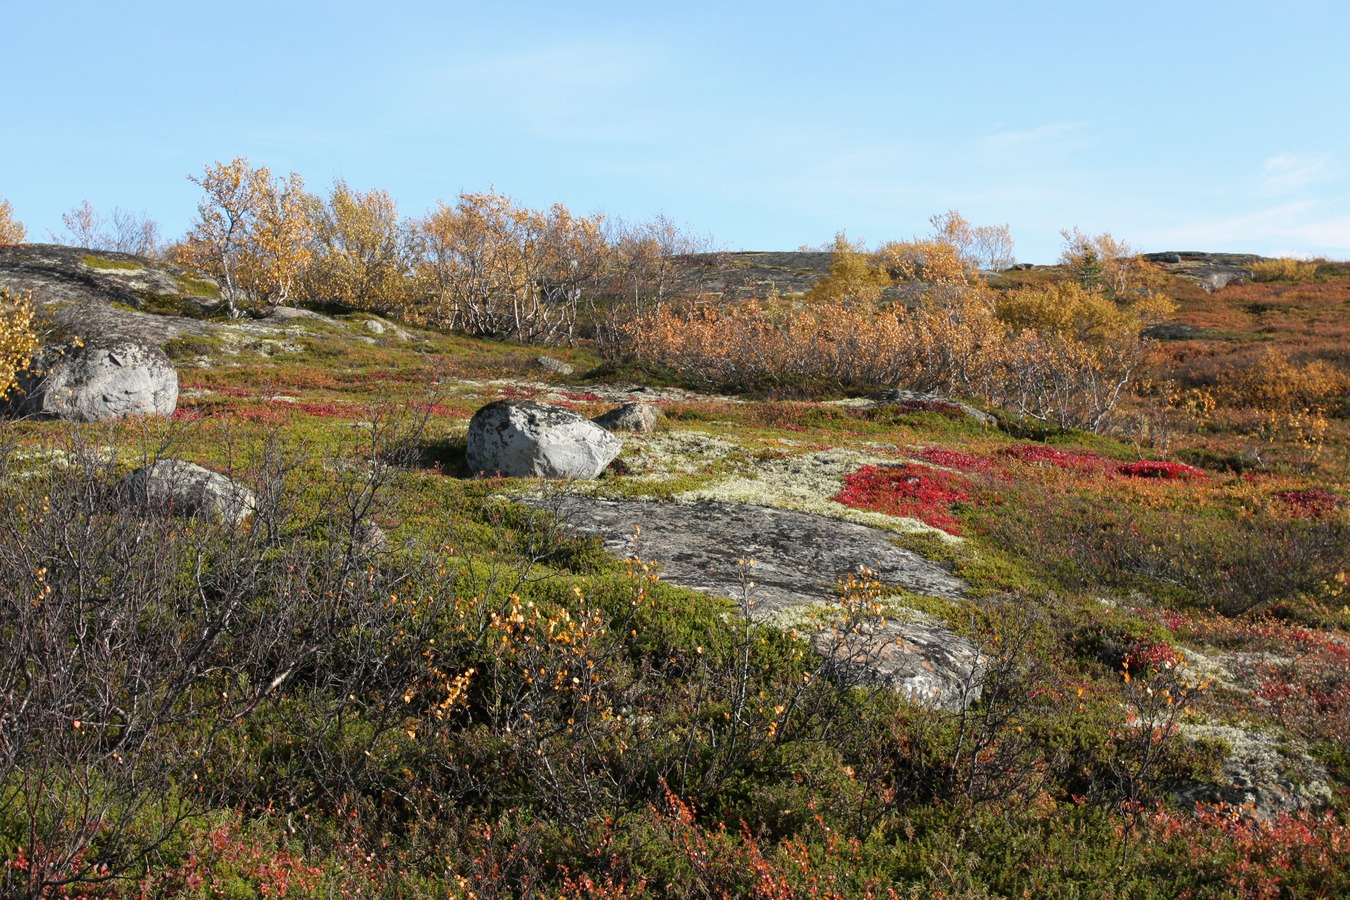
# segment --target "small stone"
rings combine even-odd
[[[592,419],[595,423],[610,431],[617,431],[639,433],[648,433],[653,432],[660,414],[658,408],[653,404],[641,401],[630,401]]]
[[[570,365],[563,361],[542,355],[535,358],[534,362],[540,368],[551,373],[563,376],[567,376],[573,374],[574,370]]]

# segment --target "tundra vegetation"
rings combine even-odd
[[[0,439],[0,893],[34,897],[1330,897],[1350,893],[1350,692],[1350,267],[1324,262],[1254,269],[1252,281],[1208,291],[1179,264],[1149,261],[1110,236],[1068,231],[1058,265],[1015,269],[1007,226],[973,226],[953,211],[933,218],[929,234],[871,248],[840,233],[807,291],[726,289],[739,263],[662,220],[635,225],[524,207],[498,192],[468,194],[406,219],[388,194],[336,182],[325,198],[239,158],[204,168],[197,222],[164,253],[221,288],[211,330],[168,340],[183,398],[173,418],[82,424],[4,420]],[[839,634],[860,634],[895,616],[942,623],[984,653],[979,699],[965,709],[932,710],[856,676],[806,629],[755,614],[754,559],[745,558],[741,595],[724,600],[667,584],[640,533],[623,560],[568,529],[555,499],[581,489],[603,496],[677,501],[734,494],[885,524],[898,544],[941,562],[972,586],[965,600],[905,594],[861,571],[843,579],[818,614]],[[535,398],[596,416],[638,384],[664,414],[656,433],[626,436],[623,454],[590,486],[468,476],[463,453],[468,418],[489,400]],[[199,463],[243,482],[257,498],[243,522],[148,515],[117,486],[127,472],[168,457]],[[7,387],[49,326],[40,297],[0,295],[0,386]],[[225,327],[289,303],[323,313],[286,319],[285,342],[267,344]],[[926,393],[887,403],[859,397],[896,386]],[[576,374],[539,371],[541,343]],[[0,244],[25,235],[0,204]],[[1157,325],[1188,326],[1180,339],[1149,340]],[[993,412],[996,426],[972,419],[956,400]]]

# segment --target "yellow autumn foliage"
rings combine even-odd
[[[1281,281],[1297,283],[1307,283],[1313,281],[1317,273],[1319,262],[1311,260],[1300,260],[1288,257],[1260,260],[1250,266],[1253,280],[1259,282],[1270,282]]]
[[[756,301],[725,308],[700,303],[639,318],[626,329],[626,348],[631,358],[664,366],[697,383],[731,389],[809,387],[857,390],[896,385],[956,397],[973,398],[1020,415],[1068,427],[1100,429],[1145,357],[1147,345],[1138,338],[1138,327],[1082,337],[1071,329],[1017,329],[999,317],[994,293],[981,283],[960,287],[937,285],[918,306],[823,301],[797,306]]]
[[[23,224],[14,217],[12,206],[8,201],[0,199],[0,246],[24,243],[26,236],[26,230]]]
[[[326,205],[316,210],[315,237],[316,248],[303,277],[303,294],[308,301],[335,302],[351,307],[385,312],[403,310],[409,301],[410,285],[407,273],[409,262],[406,242],[396,203],[385,190],[373,190],[363,193],[354,190],[339,178],[335,183]]]
[[[425,299],[414,309],[418,318],[436,326],[458,330],[475,336],[508,337],[526,342],[543,343],[572,339],[582,301],[606,268],[608,254],[601,216],[575,217],[562,203],[545,210],[527,209],[501,193],[462,193],[454,206],[439,203],[437,209],[413,225],[413,238],[417,249],[416,268]]]
[[[198,215],[182,244],[174,250],[174,259],[202,268],[219,281],[230,317],[240,315],[241,303],[248,301],[274,306],[289,301],[312,254],[316,199],[304,192],[304,182],[295,172],[283,179],[274,179],[268,167],[253,167],[245,157],[226,162],[205,166],[202,177],[188,177],[204,191],[198,205]]]
[[[18,374],[26,367],[37,347],[37,339],[34,327],[34,310],[29,293],[14,294],[0,287],[0,398],[6,396],[14,387]]]
[[[1103,290],[1092,290],[1075,281],[1062,281],[1042,286],[1021,288],[1002,295],[995,304],[998,318],[1019,332],[1030,330],[1067,337],[1077,341],[1096,346],[1129,339],[1147,325],[1162,318],[1175,307],[1167,298],[1151,294],[1124,300],[1112,300]]]
[[[816,282],[806,294],[806,300],[813,303],[840,303],[851,301],[866,303],[875,302],[881,299],[882,293],[891,281],[886,272],[871,259],[863,244],[850,240],[844,232],[838,232],[831,246],[831,259],[827,274]]]
[[[1160,270],[1145,259],[1126,242],[1115,238],[1108,232],[1090,236],[1075,227],[1060,232],[1064,242],[1059,262],[1086,288],[1104,290],[1115,299],[1137,298],[1157,294],[1165,277]]]

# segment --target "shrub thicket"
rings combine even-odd
[[[1288,257],[1279,258],[1259,260],[1250,266],[1253,280],[1260,282],[1278,282],[1308,283],[1315,279],[1319,268],[1318,260],[1301,260]]]

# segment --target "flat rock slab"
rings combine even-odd
[[[749,505],[704,502],[688,504],[606,500],[586,497],[565,497],[559,511],[574,529],[603,539],[606,549],[622,557],[631,552],[635,526],[641,526],[639,556],[657,562],[666,581],[718,596],[739,597],[742,580],[738,560],[754,558],[756,564],[750,572],[757,612],[777,613],[834,597],[837,580],[864,567],[874,571],[878,580],[916,593],[953,599],[963,598],[969,584],[929,560],[889,543],[886,531],[807,513]]]

